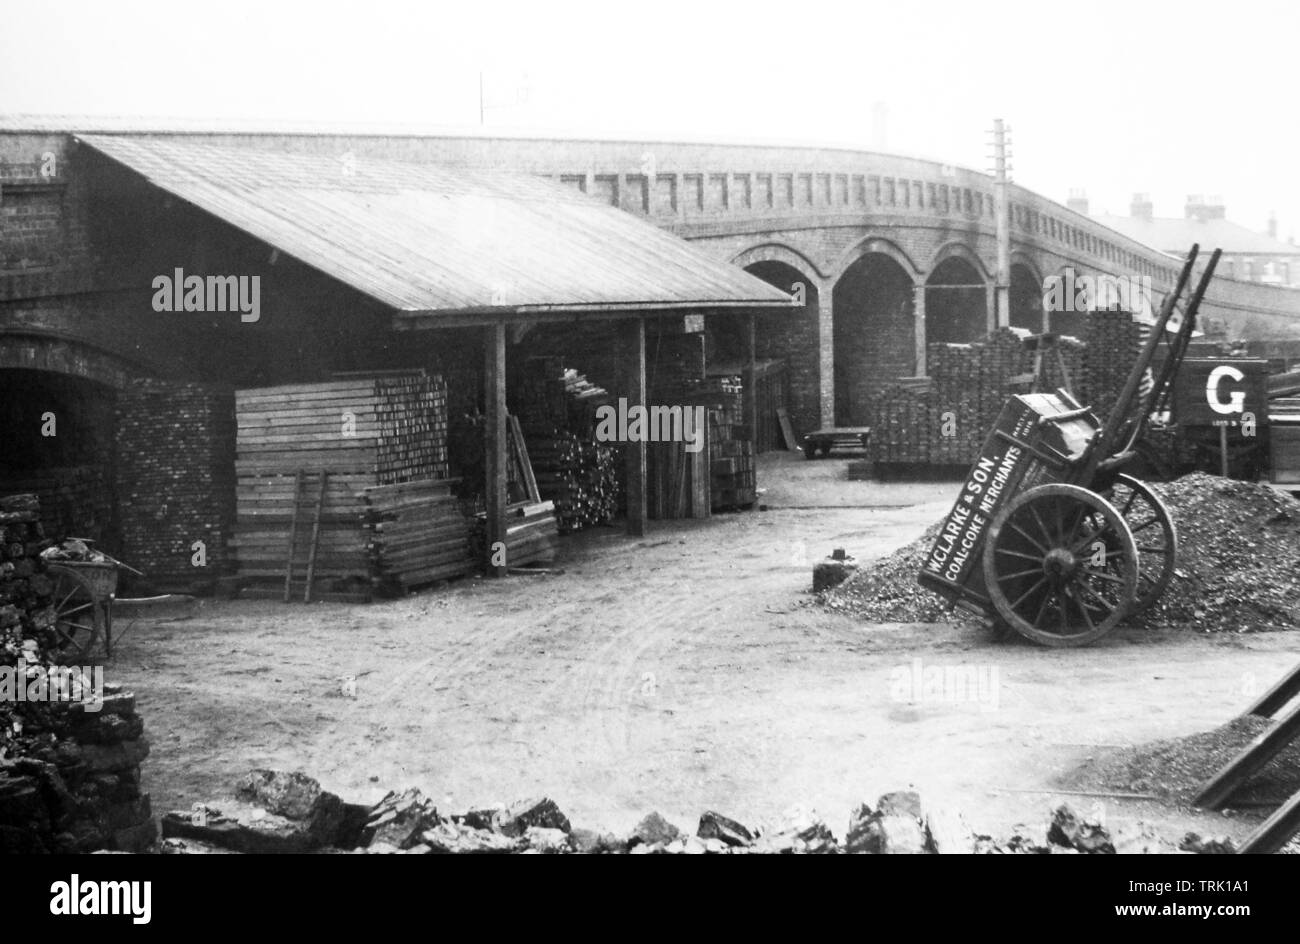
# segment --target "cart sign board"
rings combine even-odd
[[[921,583],[944,593],[944,587],[962,586],[982,567],[981,556],[984,538],[990,524],[1003,503],[1017,492],[1020,481],[1033,457],[1029,451],[1015,442],[1031,441],[1040,415],[1023,397],[1013,397],[1005,405],[993,431],[986,440],[979,457],[971,467],[961,491],[922,567]]]
[[[1175,379],[1173,399],[1174,421],[1183,426],[1240,426],[1244,415],[1252,415],[1257,422],[1263,419],[1267,411],[1267,388],[1268,362],[1262,359],[1224,359],[1189,359],[1184,361]]]

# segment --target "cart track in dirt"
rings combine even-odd
[[[623,830],[654,808],[685,827],[710,807],[747,822],[761,822],[793,804],[816,807],[841,832],[853,804],[914,784],[928,803],[959,809],[971,824],[989,833],[1022,822],[1045,825],[1058,779],[1100,750],[1217,727],[1297,660],[1300,633],[1242,636],[1120,630],[1090,649],[1054,651],[993,641],[971,627],[860,623],[806,604],[813,560],[842,545],[866,562],[910,541],[948,509],[953,488],[842,481],[843,462],[768,463],[765,456],[769,510],[719,516],[700,522],[652,522],[649,536],[633,542],[609,528],[565,540],[560,575],[460,582],[439,590],[367,606],[207,601],[192,621],[137,624],[123,640],[107,677],[135,688],[153,747],[143,773],[159,810],[220,796],[251,766],[303,769],[349,800],[370,801],[390,789],[418,785],[445,809],[456,810],[538,794],[551,795],[576,824]],[[1076,800],[1077,805],[1122,824],[1156,823],[1166,832],[1244,833],[1250,824],[1141,802]],[[947,695],[912,685],[929,671],[996,683]],[[340,677],[357,676],[356,698],[344,696]],[[781,503],[835,505],[815,511],[782,509]],[[902,503],[907,494],[923,502],[906,508],[864,507]]]

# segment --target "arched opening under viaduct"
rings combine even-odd
[[[43,521],[59,533],[48,535],[55,538],[67,535],[103,540],[111,534],[113,514],[112,485],[113,440],[115,425],[116,392],[107,384],[46,369],[0,368],[0,440],[3,458],[0,462],[0,494],[35,493],[40,497]]]
[[[785,262],[777,261],[759,261],[744,267],[747,271],[781,290],[803,299],[803,306],[791,309],[763,309],[755,317],[755,346],[757,360],[773,362],[784,361],[784,370],[770,373],[762,392],[772,407],[782,406],[787,409],[796,432],[800,434],[817,429],[820,423],[819,336],[819,298],[817,286],[811,277]]]
[[[926,281],[925,316],[927,343],[967,343],[983,337],[987,333],[988,317],[988,299],[986,282],[976,267],[965,258],[949,257],[934,267]]]
[[[1012,327],[1024,328],[1036,333],[1043,332],[1043,287],[1040,280],[1029,267],[1021,263],[1012,263],[1010,269],[1010,323]]]
[[[853,263],[835,284],[832,296],[835,394],[835,423],[842,426],[868,425],[872,395],[882,387],[902,377],[915,375],[916,367],[913,279],[896,260],[882,253],[867,253]]]

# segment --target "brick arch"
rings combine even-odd
[[[1029,253],[1021,250],[1013,250],[1010,254],[1008,265],[1020,265],[1028,269],[1033,275],[1035,280],[1039,285],[1043,285],[1043,272],[1042,268]]]
[[[60,336],[26,332],[0,332],[5,341],[0,347],[0,369],[29,369],[63,374],[102,384],[116,390],[124,389],[131,378],[140,372],[126,361],[92,346]]]
[[[797,271],[813,276],[826,277],[828,273],[822,272],[805,254],[782,243],[769,242],[756,245],[746,249],[736,255],[730,260],[733,265],[744,268],[759,262],[771,261],[784,263]]]
[[[892,241],[875,236],[868,236],[858,241],[842,253],[834,269],[834,281],[838,282],[855,262],[867,255],[875,253],[885,255],[896,261],[917,286],[923,282],[923,273],[906,253]]]
[[[958,241],[952,241],[944,245],[937,251],[928,268],[927,273],[931,274],[944,262],[952,258],[958,258],[971,264],[985,283],[991,281],[992,277],[989,269],[979,255],[966,244]]]

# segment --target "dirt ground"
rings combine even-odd
[[[748,823],[761,823],[795,804],[816,809],[840,835],[853,805],[893,789],[916,788],[927,806],[957,811],[977,831],[1003,835],[1018,823],[1045,830],[1051,808],[1064,799],[1124,832],[1150,827],[1174,842],[1188,829],[1241,838],[1259,814],[1198,814],[1143,800],[1083,797],[1053,792],[1068,772],[1099,750],[1205,730],[1225,722],[1296,662],[1300,634],[1226,635],[1120,630],[1092,648],[1060,651],[995,642],[980,630],[946,625],[867,625],[808,605],[812,563],[841,546],[866,563],[914,538],[946,510],[957,484],[902,485],[847,481],[843,458],[810,462],[779,453],[764,457],[759,476],[767,508],[694,522],[654,522],[644,540],[608,528],[564,540],[559,575],[466,580],[399,600],[362,605],[205,601],[193,619],[169,622],[118,620],[119,649],[105,676],[135,689],[153,749],[143,774],[159,811],[225,795],[236,778],[252,767],[301,768],[350,801],[374,801],[389,789],[417,785],[449,812],[542,794],[554,797],[575,825],[623,831],[652,809],[687,827],[709,808]],[[940,691],[925,682],[947,671],[979,683]],[[347,676],[357,676],[355,698],[343,692]]]

